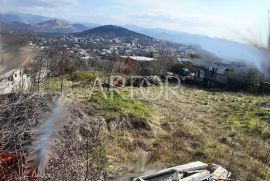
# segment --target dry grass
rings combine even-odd
[[[268,97],[259,97],[237,93],[209,92],[191,88],[182,87],[174,90],[175,94],[171,92],[155,100],[154,98],[159,94],[159,88],[155,87],[151,87],[148,96],[142,96],[141,90],[135,89],[135,99],[142,102],[153,110],[156,116],[152,122],[152,127],[156,133],[154,138],[140,138],[142,147],[135,145],[132,147],[128,146],[133,143],[136,138],[131,133],[116,137],[116,145],[111,147],[110,150],[114,150],[114,159],[121,155],[124,160],[131,159],[141,150],[152,152],[159,161],[161,167],[173,166],[197,160],[200,160],[209,163],[217,163],[222,165],[234,173],[233,175],[236,180],[266,180],[269,176],[269,132],[270,126],[267,121],[270,121],[270,112],[267,108],[270,98]],[[123,166],[125,162],[112,161],[113,168]],[[122,151],[115,152],[114,149]],[[118,141],[122,141],[120,145]]]
[[[237,180],[245,181],[246,180],[265,180],[269,179],[270,161],[269,159],[270,139],[270,109],[269,111],[270,100],[270,96],[256,96],[239,93],[217,92],[210,92],[193,88],[182,87],[178,88],[174,88],[174,93],[169,89],[164,89],[160,97],[160,87],[149,87],[151,88],[134,89],[126,88],[117,90],[125,95],[134,93],[134,101],[122,102],[122,100],[116,101],[117,105],[112,108],[113,102],[105,102],[99,99],[91,102],[103,110],[99,112],[102,116],[108,105],[110,109],[119,108],[115,111],[117,115],[121,109],[135,111],[128,109],[119,107],[132,103],[132,105],[142,105],[151,111],[151,115],[147,118],[155,135],[143,134],[139,133],[138,130],[127,129],[115,130],[104,134],[104,138],[105,147],[102,148],[102,153],[108,160],[108,164],[107,171],[113,174],[121,172],[127,168],[128,163],[136,158],[139,153],[143,151],[151,152],[158,161],[158,166],[164,168],[198,160],[209,163],[215,163],[220,164],[233,172],[233,177]],[[86,102],[91,103],[89,96],[91,92],[92,86],[86,88],[78,87],[66,89],[70,98]],[[111,111],[107,110],[111,114],[115,114]]]
[[[59,130],[57,134],[52,140],[55,144],[53,151],[55,157],[49,161],[45,177],[36,179],[37,180],[106,180],[106,174],[105,170],[107,159],[101,152],[103,145],[101,141],[101,134],[104,123],[103,119],[96,116],[90,108],[76,102],[73,102],[68,104],[70,115],[69,120],[63,129]],[[1,108],[0,113],[0,120],[1,126],[0,130],[1,134],[0,141],[0,153],[11,153],[17,155],[27,155],[30,148],[33,144],[33,132],[37,131],[43,123],[39,117],[47,111],[49,110],[49,103],[55,95],[49,94],[36,93],[32,94],[13,93],[6,95],[0,95],[0,104]],[[0,174],[4,173],[5,178],[0,178],[0,180],[28,180],[23,169],[24,164],[20,164],[24,161],[23,157],[18,163],[16,162],[10,167],[5,166],[1,161]],[[13,166],[19,164],[18,169]]]

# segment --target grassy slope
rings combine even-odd
[[[175,90],[176,95],[171,93],[158,100],[151,100],[145,96],[143,99],[138,91],[137,99],[144,102],[153,109],[155,113],[159,118],[157,123],[164,131],[159,132],[153,143],[153,151],[160,161],[165,166],[171,166],[197,160],[199,160],[210,163],[214,162],[222,165],[234,172],[237,180],[267,180],[267,176],[269,172],[269,151],[270,125],[266,122],[270,120],[270,111],[269,107],[270,101],[270,97],[258,97],[234,93],[212,93],[195,89],[182,87],[182,88]],[[151,95],[155,98],[154,94],[158,92],[157,88],[151,88]]]
[[[121,113],[127,114],[131,113],[137,116],[147,117],[155,133],[155,137],[137,133],[131,130],[125,130],[105,133],[106,148],[102,148],[101,154],[108,157],[108,171],[112,172],[116,172],[126,167],[127,163],[135,158],[140,151],[150,151],[156,158],[161,167],[173,166],[193,161],[200,160],[209,163],[215,163],[220,164],[233,172],[236,180],[265,180],[269,179],[269,169],[270,161],[269,154],[270,146],[269,142],[270,134],[270,127],[267,121],[270,121],[270,97],[259,97],[237,93],[213,93],[196,89],[182,87],[174,90],[174,94],[168,90],[168,94],[163,93],[159,99],[155,99],[159,94],[160,89],[156,87],[152,87],[148,89],[148,95],[142,96],[140,89],[134,89],[134,101],[129,98],[124,100],[118,96],[113,100],[105,100],[101,98],[100,93],[93,93],[94,97],[89,98],[91,86],[75,87],[71,90],[69,82],[66,87],[67,96],[74,99],[93,104],[97,109],[99,114],[105,117],[109,114],[119,115]],[[126,96],[132,91],[128,88],[118,90]]]

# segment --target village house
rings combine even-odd
[[[181,76],[182,80],[197,84],[204,85],[205,87],[212,88],[223,87],[227,85],[228,81],[228,79],[233,72],[233,71],[234,70],[229,67],[225,66],[204,66],[200,65],[200,62],[195,62],[201,60],[195,60],[189,55],[176,55],[172,57],[174,58],[173,59],[176,63],[174,70],[175,71]]]
[[[145,57],[141,56],[121,56],[121,61],[120,70],[122,73],[129,74],[139,73],[143,74],[146,73],[147,75],[147,68],[148,68],[150,63],[154,61],[156,61],[156,59],[154,58]]]

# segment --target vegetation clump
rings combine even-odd
[[[92,72],[83,71],[81,72],[75,72],[71,74],[68,78],[68,80],[76,82],[92,82],[96,79],[97,75],[96,74]]]
[[[106,117],[110,117],[112,115],[120,116],[121,115],[131,115],[136,117],[145,118],[149,118],[151,115],[151,110],[141,102],[132,99],[127,95],[129,94],[124,93],[110,92],[112,93],[103,94],[100,92],[95,95],[91,97],[88,101],[93,102],[94,102],[97,107],[98,112],[102,115]]]
[[[270,118],[270,111],[268,110],[255,105],[242,105],[240,106],[236,106],[234,107],[235,111],[233,113],[230,118],[230,120],[234,127],[239,131],[250,135],[262,137],[263,139],[270,138],[270,128],[269,124]]]

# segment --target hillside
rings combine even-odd
[[[2,21],[9,22],[15,22],[27,24],[34,24],[39,23],[43,21],[46,21],[52,18],[37,15],[27,14],[20,13],[16,12],[6,12],[8,13],[0,14],[0,18]]]
[[[233,173],[233,179],[242,181],[247,180],[265,180],[269,179],[269,150],[270,146],[268,142],[270,133],[270,127],[268,123],[270,115],[269,104],[270,106],[270,100],[269,96],[257,96],[241,93],[219,92],[211,92],[191,87],[181,86],[176,88],[170,84],[169,87],[163,88],[156,86],[145,88],[132,88],[128,87],[116,89],[111,98],[104,98],[102,93],[97,87],[92,95],[92,86],[87,78],[87,85],[81,80],[65,81],[65,91],[68,97],[81,102],[95,109],[98,115],[102,116],[105,120],[108,131],[104,133],[104,147],[99,147],[99,152],[107,162],[100,166],[112,174],[116,174],[123,170],[129,173],[133,172],[127,168],[139,158],[141,152],[147,152],[153,155],[152,162],[154,169],[165,168],[183,164],[198,160],[207,163],[214,163],[222,165]],[[46,83],[46,90],[59,91],[60,83],[58,79],[49,79]]]
[[[12,30],[26,32],[34,32],[55,33],[72,33],[85,31],[86,30],[91,28],[87,26],[82,24],[76,23],[69,23],[68,21],[57,19],[53,19],[53,18],[35,15],[19,13],[11,12],[10,13],[0,14],[0,21],[2,28],[8,31],[8,30]]]
[[[81,32],[90,28],[81,24],[71,24],[61,20],[52,19],[54,20],[50,20],[33,25],[29,24],[22,23],[18,22],[12,22],[0,21],[1,25],[1,28],[7,30],[5,31],[12,30],[26,32],[34,32],[53,33],[70,33]]]
[[[21,23],[19,22],[9,22],[1,21],[0,19],[1,32],[7,31],[5,32],[14,31],[28,32],[32,32],[36,31],[36,29],[33,25]]]
[[[137,33],[121,27],[112,25],[104,25],[106,26],[102,26],[85,31],[78,34],[78,36],[97,37],[97,36],[105,38],[117,38],[128,39],[132,39],[137,38],[141,40],[153,40],[153,38],[139,33]]]
[[[46,21],[36,24],[35,27],[37,30],[38,31],[50,33],[69,33],[85,31],[86,30],[90,28],[81,24],[71,24],[65,21],[57,19],[53,19],[51,20]]]

